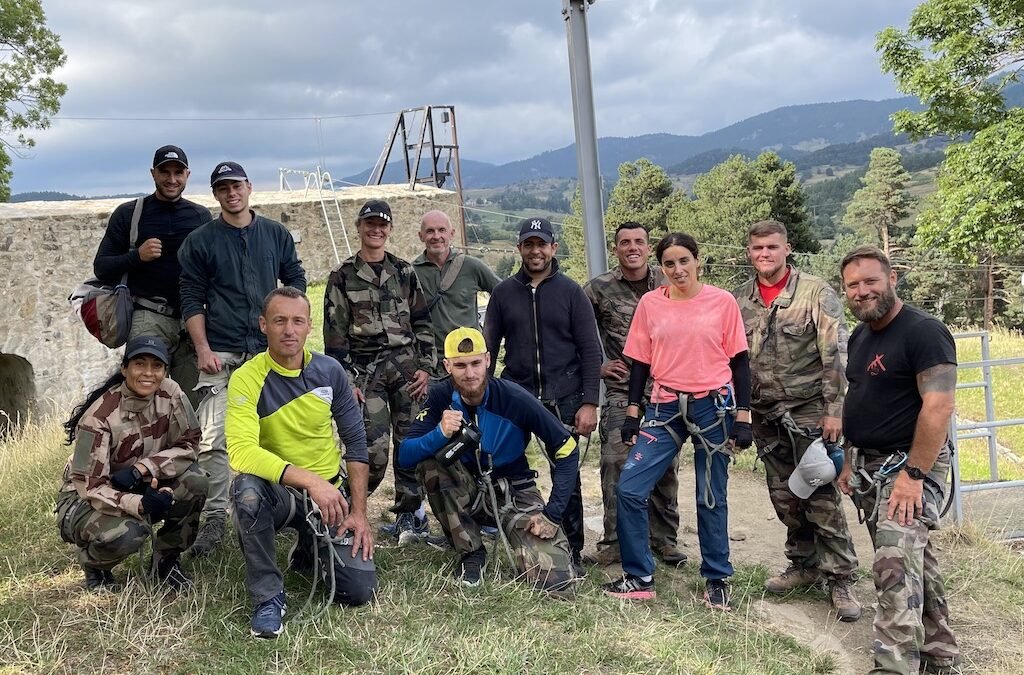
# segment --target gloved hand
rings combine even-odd
[[[735,446],[741,449],[745,449],[750,448],[753,442],[752,429],[750,422],[734,422],[731,437],[735,441]]]
[[[148,485],[142,497],[142,509],[144,514],[148,516],[151,522],[157,522],[163,520],[173,503],[173,495],[168,491],[155,489]]]
[[[133,464],[132,466],[122,469],[110,474],[109,480],[112,486],[116,489],[125,492],[134,492],[138,487],[142,479],[141,472]]]
[[[628,445],[633,443],[634,437],[638,436],[640,427],[640,420],[638,417],[626,416],[620,429],[622,442]]]

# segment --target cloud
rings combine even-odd
[[[497,3],[468,0],[432,3],[381,0],[362,2],[253,0],[242,5],[183,0],[173,4],[111,0],[101,3],[49,0],[45,6],[50,27],[61,36],[69,61],[58,75],[70,88],[52,128],[36,134],[38,145],[30,158],[15,160],[13,191],[50,189],[89,194],[150,189],[148,164],[153,148],[171,141],[187,149],[193,164],[192,187],[204,184],[209,167],[229,156],[243,163],[261,188],[276,187],[278,166],[312,169],[322,159],[335,176],[359,172],[375,162],[399,109],[431,103],[456,105],[462,157],[503,163],[573,142],[573,130],[565,26],[559,3],[543,0]],[[599,0],[587,10],[599,134],[628,136],[656,132],[700,134],[778,106],[849,98],[880,98],[896,95],[890,79],[878,71],[874,34],[886,25],[904,23],[914,4],[871,0],[830,3],[827,9],[814,0],[756,0],[675,2],[668,0]]]

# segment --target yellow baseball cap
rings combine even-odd
[[[446,337],[444,343],[444,358],[452,358],[479,355],[487,352],[486,344],[483,336],[479,330],[473,328],[463,327],[452,330]],[[459,350],[459,346],[463,341],[469,339],[473,345],[471,351],[465,352]]]

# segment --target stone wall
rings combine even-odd
[[[66,298],[72,289],[92,274],[92,262],[112,210],[124,200],[120,199],[0,204],[0,304],[7,319],[0,324],[0,409],[13,417],[27,413],[32,401],[40,410],[63,410],[115,368],[120,354],[97,343],[72,313]],[[444,210],[457,225],[458,208],[455,193],[419,185],[414,192],[403,185],[346,188],[337,192],[344,227],[340,223],[333,200],[326,203],[339,259],[344,260],[349,254],[346,239],[353,252],[359,247],[353,219],[362,203],[371,198],[384,198],[391,204],[395,222],[390,250],[410,260],[423,250],[417,236],[421,214],[433,209]],[[257,212],[283,223],[292,233],[310,281],[325,281],[330,270],[337,264],[318,194],[298,191],[252,193],[251,205]],[[185,197],[208,206],[217,214],[213,196],[189,194]]]

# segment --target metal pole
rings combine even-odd
[[[454,166],[455,190],[457,195],[459,212],[459,222],[462,241],[463,245],[468,244],[464,200],[462,185],[461,171],[455,111],[455,106],[449,106],[450,116],[452,151],[454,156]]]
[[[953,451],[951,471],[951,490],[953,491],[954,509],[954,520],[957,525],[962,525],[964,520],[963,502],[962,498],[961,477],[959,461],[959,439],[957,435],[956,424],[956,419],[955,414],[950,417],[950,421],[947,433],[952,445]]]
[[[566,22],[578,170],[578,180],[581,187],[583,207],[583,235],[589,276],[594,277],[607,271],[607,252],[603,220],[602,185],[599,166],[597,140],[586,17],[587,6],[595,0],[563,0],[563,16]]]
[[[993,379],[991,365],[986,365],[982,367],[983,379],[985,383],[984,392],[985,399],[986,419],[990,423],[995,420],[995,413],[993,393]],[[989,462],[990,468],[990,480],[998,482],[998,447],[996,435],[993,430],[988,439]],[[990,347],[990,333],[986,330],[981,337],[981,351],[982,361],[987,362],[991,360]]]

